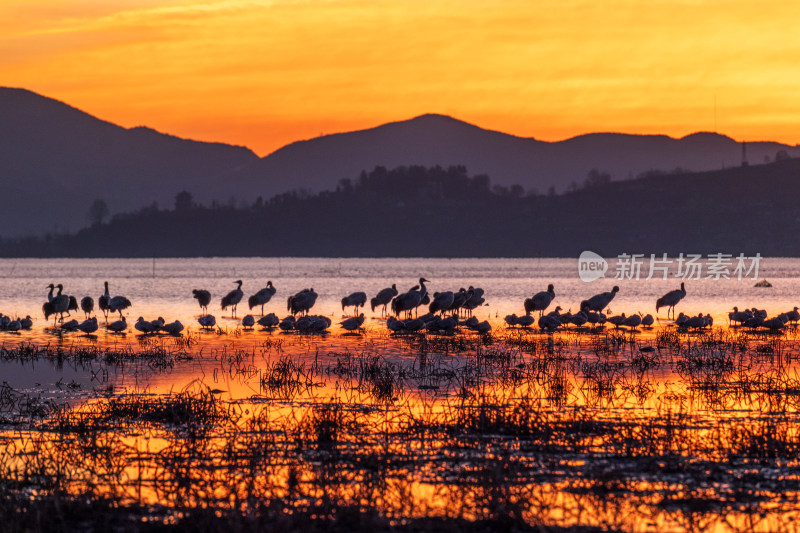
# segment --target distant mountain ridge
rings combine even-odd
[[[705,171],[741,165],[742,144],[724,135],[702,132],[677,139],[662,135],[637,135],[613,133],[591,133],[556,142],[541,141],[484,129],[444,115],[427,114],[406,121],[389,123],[367,130],[329,135],[290,144],[239,170],[233,175],[239,183],[261,180],[278,190],[296,187],[317,191],[327,188],[338,179],[357,176],[362,170],[369,170],[377,166],[393,167],[412,164],[427,166],[465,165],[471,173],[488,174],[494,183],[506,186],[516,184],[543,194],[551,187],[563,192],[573,181],[580,183],[592,169],[608,172],[615,179],[628,179],[650,170],[671,171],[678,168],[693,171]],[[750,142],[746,147],[748,160],[753,163],[763,163],[767,157],[772,161],[778,151],[783,150],[790,156],[800,156],[800,147],[771,142]]]
[[[162,206],[183,189],[190,189],[200,199],[227,199],[230,195],[221,178],[236,169],[259,159],[252,151],[243,147],[194,141],[160,133],[148,127],[124,128],[96,118],[68,105],[23,89],[0,88],[0,234],[40,233],[58,228],[75,230],[86,224],[87,209],[94,199],[104,199],[114,211],[132,210],[158,201]]]
[[[162,207],[171,206],[176,193],[187,189],[198,203],[252,201],[259,196],[265,199],[292,189],[333,190],[341,178],[353,179],[377,166],[394,167],[408,165],[464,165],[471,174],[488,174],[493,184],[518,185],[544,193],[551,187],[563,192],[574,181],[580,183],[592,168],[610,173],[614,179],[626,179],[648,170],[669,171],[678,167],[698,172],[740,165],[742,145],[729,137],[711,133],[699,133],[676,139],[661,135],[588,134],[557,142],[548,142],[487,130],[444,115],[429,114],[368,129],[294,142],[262,158],[245,147],[188,140],[141,127],[127,129],[94,117],[63,103],[23,89],[0,88],[0,236],[74,230],[87,224],[87,208],[96,198],[105,200],[113,212],[132,211],[156,202]],[[747,143],[748,160],[757,164],[783,150],[793,157],[800,157],[800,147],[771,142]]]

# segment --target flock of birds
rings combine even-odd
[[[472,311],[485,304],[484,289],[471,286],[457,290],[429,293],[426,284],[430,281],[421,276],[418,284],[401,293],[396,284],[381,290],[370,300],[365,292],[354,292],[341,299],[342,312],[352,307],[353,315],[339,322],[342,329],[351,332],[362,330],[365,319],[364,312],[358,313],[369,302],[373,312],[379,308],[382,316],[387,315],[386,326],[391,332],[452,332],[462,327],[481,333],[488,333],[493,328],[488,321],[478,321]],[[540,330],[549,332],[572,326],[579,328],[604,326],[607,322],[617,328],[626,327],[634,331],[640,326],[647,328],[655,323],[654,315],[638,313],[608,316],[604,313],[619,291],[619,286],[581,301],[578,313],[564,312],[560,306],[545,314],[555,298],[554,284],[550,284],[545,291],[539,292],[523,301],[524,315],[511,314],[505,317],[505,323],[512,327],[530,327],[537,323]],[[261,308],[259,319],[249,313],[240,320],[244,329],[252,329],[257,325],[265,329],[279,328],[284,331],[311,332],[325,332],[333,324],[329,317],[309,314],[319,297],[313,288],[307,288],[287,297],[287,310],[290,314],[281,319],[274,313],[264,314],[264,308],[275,296],[277,289],[270,281],[246,300],[249,309]],[[95,301],[88,295],[79,300],[63,292],[63,284],[51,284],[42,310],[46,320],[54,316],[54,326],[64,331],[81,331],[89,336],[101,327],[94,313]],[[799,307],[770,318],[764,310],[748,309],[741,311],[736,306],[729,314],[730,324],[751,328],[781,329],[800,320]],[[713,326],[713,319],[710,314],[691,316],[681,313],[675,318],[675,308],[686,295],[685,283],[681,283],[680,289],[671,291],[656,300],[656,313],[664,307],[678,328],[699,330]],[[127,297],[110,295],[108,282],[104,282],[104,293],[98,297],[98,307],[105,317],[105,328],[112,333],[123,333],[129,328],[123,312],[133,305]],[[180,321],[167,322],[161,317],[151,321],[139,317],[133,328],[144,335],[163,333],[177,336],[185,329]],[[203,313],[197,320],[201,328],[209,330],[217,325],[216,317],[207,312],[213,298],[209,290],[195,288],[192,292]],[[236,318],[238,305],[243,301],[242,280],[236,280],[236,287],[220,299],[221,311],[230,310],[231,318]],[[31,328],[33,321],[30,316],[13,319],[0,313],[0,329],[15,332]],[[85,320],[65,319],[72,311],[84,311]],[[117,313],[120,319],[109,322],[109,316]],[[420,316],[419,309],[427,305],[427,312]],[[532,314],[539,312],[538,321]]]

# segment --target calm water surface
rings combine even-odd
[[[655,313],[655,299],[680,285],[681,279],[617,280],[611,276],[588,284],[579,280],[576,259],[325,259],[202,258],[198,259],[0,259],[0,313],[34,317],[33,330],[19,334],[0,332],[0,345],[10,347],[29,342],[64,349],[86,346],[138,350],[157,346],[172,352],[188,351],[184,341],[190,339],[189,356],[168,367],[155,367],[141,358],[121,365],[53,358],[0,361],[0,379],[21,393],[68,402],[81,410],[106,391],[159,393],[211,387],[220,398],[251,413],[271,409],[274,416],[289,416],[300,425],[329,401],[375,414],[400,412],[417,421],[460,405],[462,388],[509,402],[534,401],[553,422],[586,412],[591,420],[608,422],[621,431],[638,425],[663,432],[662,426],[685,432],[664,455],[680,452],[680,443],[719,434],[697,460],[724,453],[731,445],[725,429],[743,419],[745,424],[760,424],[767,404],[777,397],[754,394],[755,384],[739,395],[725,393],[740,387],[743,376],[779,373],[781,381],[769,382],[770,391],[782,382],[791,391],[800,379],[796,370],[782,367],[786,361],[796,360],[797,331],[787,333],[786,348],[774,348],[769,338],[749,341],[748,353],[767,355],[748,359],[749,368],[701,366],[689,373],[679,365],[694,362],[690,351],[665,352],[662,366],[642,371],[630,364],[642,346],[654,344],[654,332],[640,332],[636,341],[609,349],[606,335],[557,334],[554,351],[546,336],[527,331],[516,339],[502,321],[507,313],[523,314],[522,300],[554,283],[556,298],[552,305],[577,312],[579,301],[619,284],[621,290],[611,306],[613,313]],[[428,279],[430,293],[473,285],[484,288],[487,305],[476,310],[477,318],[490,320],[499,336],[496,345],[477,342],[458,350],[458,338],[391,336],[379,314],[367,309],[364,335],[346,334],[337,324],[343,316],[340,298],[356,290],[372,295],[395,282],[402,291],[414,286],[421,275]],[[532,462],[523,472],[558,472],[566,482],[523,482],[520,500],[542,499],[542,515],[557,524],[615,525],[629,531],[699,529],[722,531],[746,529],[754,513],[742,508],[735,516],[724,510],[710,513],[704,527],[696,529],[688,518],[660,507],[661,483],[674,472],[658,473],[642,483],[653,499],[629,505],[625,496],[580,518],[567,513],[586,508],[580,490],[568,489],[564,483],[580,485],[586,460],[585,451],[567,457],[564,464],[538,467],[540,448],[514,453]],[[729,309],[758,306],[773,315],[800,305],[800,259],[762,259],[759,277],[769,279],[773,288],[754,288],[755,280],[686,280],[687,296],[677,309],[688,314],[711,313],[718,324],[726,324]],[[317,384],[290,401],[277,400],[265,391],[260,381],[277,359],[287,355],[294,360],[334,367],[344,361],[363,366],[374,355],[417,377],[407,379],[391,401],[378,401],[351,376],[319,371]],[[327,335],[300,335],[261,331],[242,331],[239,320],[222,316],[218,301],[241,278],[245,297],[239,308],[239,318],[248,312],[246,298],[271,280],[278,292],[264,311],[286,316],[286,297],[311,286],[320,294],[312,313],[330,316],[334,324]],[[134,305],[125,313],[131,326],[126,336],[99,332],[90,340],[77,333],[59,334],[40,315],[49,283],[63,283],[67,295],[100,297],[105,281],[109,282],[112,295],[126,295]],[[456,464],[464,471],[438,472],[439,452],[453,454],[447,443],[429,444],[432,456],[405,470],[393,472],[392,479],[410,492],[386,498],[384,507],[402,509],[410,493],[416,507],[407,514],[445,514],[461,497],[462,484],[442,480],[468,478],[470,458]],[[491,354],[496,349],[519,358],[508,374],[488,372],[483,383],[444,379],[449,384],[438,390],[425,384],[439,367],[450,373],[476,361],[478,351]],[[768,519],[750,530],[784,529],[800,511],[797,492],[785,492],[764,504]],[[183,338],[142,339],[132,327],[137,317],[180,320],[188,327]],[[213,301],[209,311],[217,317],[220,330],[200,333],[196,318],[201,312],[191,293],[196,287],[212,291]],[[171,444],[169,432],[124,436],[126,445],[146,454]],[[793,402],[789,409],[780,408],[781,423],[794,429],[797,416]],[[163,503],[169,499],[155,491],[126,498]],[[514,368],[524,368],[531,376],[513,381]],[[724,499],[729,483],[708,490]],[[664,415],[683,417],[675,427],[663,422]],[[409,456],[426,454],[411,440]],[[348,495],[352,482],[344,480],[339,496]],[[472,445],[460,445],[454,449],[473,453]],[[283,483],[289,474],[281,470],[275,475]],[[132,472],[129,476],[149,478],[148,472]],[[667,327],[666,311],[661,309],[661,325]],[[472,343],[477,336],[467,331],[463,336]],[[668,478],[678,488],[685,480]],[[783,497],[785,508],[772,506]],[[303,468],[321,463],[312,458]],[[576,469],[577,474],[563,474],[564,469]],[[712,381],[725,387],[708,387]]]

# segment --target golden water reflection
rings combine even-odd
[[[94,376],[64,394],[64,404],[6,384],[0,392],[4,429],[0,446],[2,477],[35,497],[62,492],[149,510],[162,520],[174,521],[195,509],[208,508],[234,514],[266,512],[265,508],[324,517],[352,509],[379,514],[392,522],[431,517],[554,526],[592,526],[629,531],[665,530],[758,531],[790,530],[800,511],[800,374],[800,340],[793,330],[778,338],[722,328],[701,334],[677,334],[668,328],[635,334],[617,332],[540,334],[530,331],[498,328],[494,336],[394,336],[383,333],[352,337],[281,335],[140,339],[135,350],[88,341],[54,354],[47,350],[4,351],[4,365],[17,364],[36,370],[61,363]]]

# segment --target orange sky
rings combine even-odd
[[[0,85],[28,88],[124,126],[147,125],[179,136],[247,145],[262,156],[289,142],[328,133],[357,129],[431,112],[448,114],[484,127],[546,140],[558,140],[590,131],[684,134],[713,129],[720,131],[740,140],[770,139],[796,144],[800,120],[799,3],[792,1],[753,1],[489,0],[479,2],[422,0],[287,0],[265,1],[223,0],[0,0]]]

